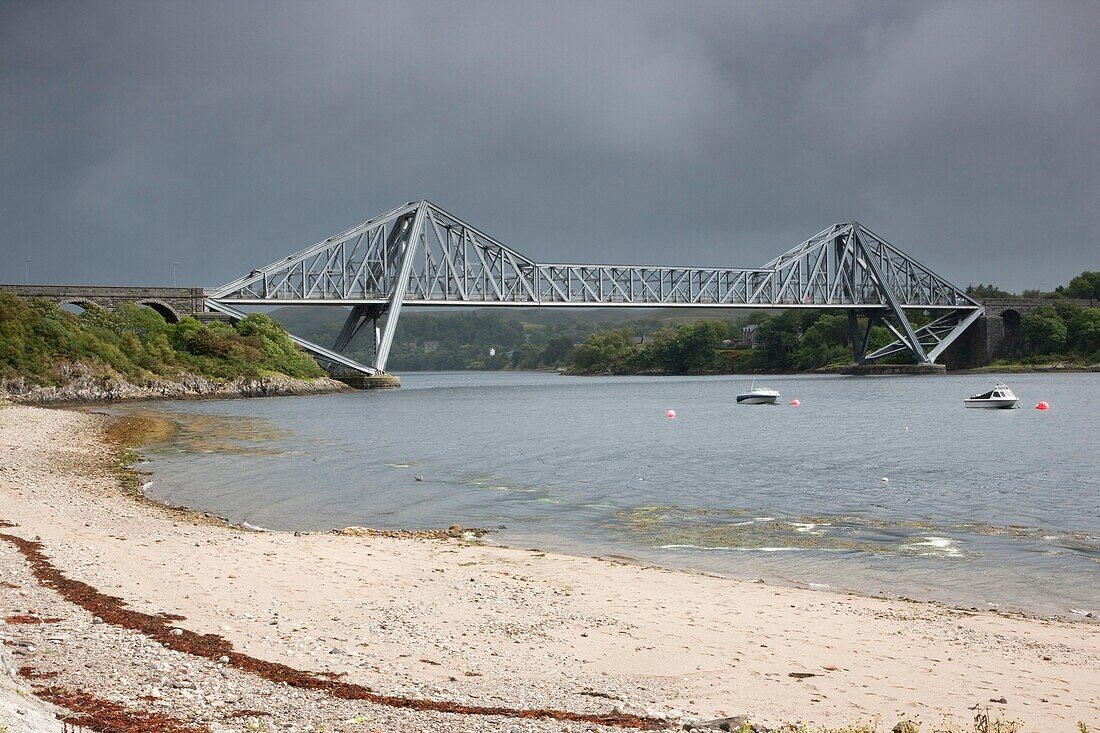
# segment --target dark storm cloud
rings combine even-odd
[[[405,201],[427,197],[537,259],[753,266],[833,222],[857,218],[956,282],[996,281],[1011,288],[1054,286],[1084,268],[1100,269],[1100,144],[1100,8],[1094,3],[997,3],[945,3],[269,3],[11,3],[0,8],[0,243],[0,280],[21,282],[28,257],[33,281],[107,283],[170,282],[172,262],[179,261],[180,282],[216,285]]]

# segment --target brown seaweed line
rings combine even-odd
[[[334,680],[280,663],[266,661],[235,651],[229,641],[216,634],[201,634],[169,625],[165,617],[127,609],[122,599],[104,594],[88,584],[68,578],[45,556],[42,543],[7,534],[0,533],[0,538],[14,544],[28,561],[35,576],[43,586],[52,588],[64,599],[81,607],[109,624],[139,632],[176,651],[215,660],[226,657],[230,666],[274,682],[302,689],[322,691],[338,699],[359,700],[390,707],[458,714],[551,719],[611,726],[654,729],[664,725],[663,721],[627,714],[588,714],[552,709],[524,709],[472,705],[376,693],[362,685]]]
[[[53,679],[60,675],[60,672],[55,671],[49,672],[42,672],[30,666],[23,666],[18,669],[18,675],[27,679],[34,680]]]
[[[132,710],[119,703],[98,698],[88,693],[55,686],[39,686],[34,689],[35,695],[73,712],[62,721],[67,731],[70,726],[77,726],[105,733],[210,733],[207,726],[194,726],[163,714],[139,710]]]

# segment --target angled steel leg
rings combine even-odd
[[[341,353],[369,321],[377,324],[377,320],[385,311],[386,305],[369,304],[354,306],[334,344],[333,349]],[[377,337],[373,346],[377,349]]]
[[[941,354],[968,328],[984,314],[985,308],[980,308],[975,310],[963,311],[957,311],[953,314],[955,321],[953,328],[941,337],[934,327],[939,322],[935,322],[925,327],[934,338],[940,338],[939,343],[932,347],[928,353],[931,360],[935,360]]]
[[[291,340],[298,345],[315,356],[319,361],[329,365],[329,372],[343,369],[374,376],[379,371],[371,366],[365,365],[336,352],[301,338],[291,333],[287,333]],[[211,298],[205,298],[205,306],[209,310],[226,314],[235,321],[245,318],[247,314]]]
[[[928,323],[915,331],[919,341],[927,351],[929,359],[934,361],[964,332],[979,318],[984,314],[984,308],[977,309],[963,309],[952,311]],[[870,361],[902,352],[908,349],[905,336],[888,322],[886,322],[896,336],[896,340],[872,353],[866,355],[865,360]]]
[[[401,309],[408,286],[409,279],[416,253],[421,243],[427,209],[427,204],[423,202],[418,207],[410,225],[401,237],[397,248],[398,262],[397,271],[391,286],[391,293],[387,307],[389,313],[380,337],[374,367],[384,372]]]
[[[873,256],[869,253],[860,236],[857,227],[853,230],[852,236],[855,240],[857,248],[861,253],[863,261],[875,280],[877,289],[887,302],[888,307],[899,323],[905,333],[898,335],[920,363],[931,363],[932,359],[926,354],[912,325],[905,314],[890,285],[884,277]]]

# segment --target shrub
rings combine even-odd
[[[0,294],[0,377],[23,377],[36,384],[57,384],[61,379],[61,365],[66,362],[84,362],[96,373],[116,372],[134,381],[156,376],[171,376],[187,370],[208,377],[229,379],[266,373],[279,373],[302,378],[318,377],[324,373],[309,355],[299,350],[284,329],[265,316],[256,313],[242,320],[240,329],[217,321],[208,326],[190,317],[170,325],[152,308],[126,304],[111,313],[92,305],[78,316],[63,311],[56,305],[43,301],[27,301],[8,294]]]

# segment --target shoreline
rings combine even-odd
[[[95,378],[89,375],[82,375],[61,386],[28,385],[22,380],[0,380],[0,400],[7,400],[16,404],[32,406],[76,408],[147,401],[223,399],[247,399],[289,396],[305,396],[345,392],[353,389],[331,377],[302,379],[280,375],[270,375],[221,381],[183,372],[176,380],[152,380],[140,386],[119,377]]]
[[[887,730],[898,719],[918,719],[935,726],[944,714],[967,727],[975,702],[1041,730],[1071,730],[1100,708],[1100,630],[1095,623],[969,611],[928,603],[768,585],[685,571],[447,539],[249,531],[219,522],[214,524],[148,499],[138,502],[119,480],[120,447],[108,444],[103,431],[112,418],[83,412],[0,406],[0,518],[21,525],[3,532],[39,540],[51,563],[65,576],[121,598],[136,612],[184,615],[183,633],[217,633],[241,653],[269,662],[334,675],[385,695],[515,710],[547,708],[587,715],[628,714],[674,724],[741,714],[767,726],[800,720],[837,727],[880,714]],[[182,663],[171,649],[127,657],[141,642],[34,584],[9,543],[0,543],[0,568],[13,589],[0,584],[0,610],[6,616],[32,608],[41,616],[64,619],[55,625],[0,626],[0,634],[38,640],[32,666],[66,686],[92,686],[104,696],[148,709],[181,711],[190,722],[216,723],[219,730],[247,730],[248,718],[229,718],[229,708],[262,710],[302,731],[304,711],[331,730],[358,716],[385,730],[438,730],[440,725],[495,730],[588,730],[583,723],[401,709],[305,691],[288,707],[261,694],[271,683],[207,659]],[[127,683],[118,682],[98,660],[77,664],[93,653],[126,672]],[[175,670],[182,665],[192,669],[182,680]]]

